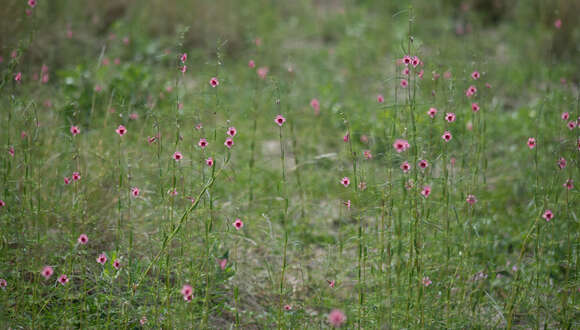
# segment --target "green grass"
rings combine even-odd
[[[345,328],[577,328],[580,314],[578,269],[580,184],[579,128],[568,129],[565,123],[580,117],[578,43],[580,31],[572,2],[511,4],[500,14],[474,0],[466,12],[455,1],[390,4],[380,1],[253,1],[243,5],[234,1],[166,3],[152,0],[141,5],[106,0],[100,9],[62,1],[40,2],[29,17],[25,15],[26,1],[9,1],[6,17],[15,17],[12,24],[2,23],[0,106],[0,199],[6,203],[0,210],[0,277],[8,283],[0,292],[0,324],[8,328],[329,328],[328,313],[337,308],[346,314]],[[407,54],[416,55],[424,62],[405,77],[397,60]],[[44,63],[48,66],[48,84],[32,79]],[[224,146],[227,128],[238,129],[231,150]],[[410,149],[399,153],[392,146],[396,139],[409,140]],[[180,292],[186,283],[194,289],[189,303]],[[186,74],[179,71],[181,53],[188,53]],[[81,179],[66,185],[62,179],[80,171]],[[41,276],[41,269],[48,265],[55,269],[49,280]],[[309,104],[314,97],[321,102],[318,116]],[[479,89],[473,98],[464,95],[470,84]],[[548,208],[556,217],[547,223],[541,216]],[[280,128],[273,120],[279,113],[288,120]],[[257,76],[257,68],[269,68],[265,80]],[[90,239],[85,246],[76,242],[83,232]],[[538,145],[532,150],[526,144],[529,137],[535,137]],[[407,174],[399,168],[405,160],[413,167]],[[109,258],[103,266],[95,260],[102,252]],[[458,119],[451,124],[443,119],[451,111]],[[441,134],[450,130],[453,140],[444,143]],[[70,279],[64,286],[56,281],[62,273]],[[432,106],[439,110],[433,120],[426,113]],[[202,137],[210,143],[204,150],[196,144]],[[429,161],[426,170],[417,169],[418,160]],[[245,223],[239,231],[232,225],[238,217]],[[177,163],[171,156],[178,150],[185,157]],[[115,131],[121,124],[128,130],[121,138]],[[472,207],[465,200],[472,193],[478,200]],[[561,16],[564,26],[557,30],[552,23]],[[574,180],[574,189],[562,187],[568,178]],[[427,199],[420,193],[426,185],[432,189]],[[220,80],[216,89],[208,83],[213,76]],[[351,179],[348,188],[339,183],[343,176]],[[80,135],[70,134],[71,125],[80,127]],[[563,170],[557,166],[561,156],[568,162]],[[474,70],[483,75],[477,81],[469,77]],[[472,31],[458,36],[457,25]],[[402,78],[409,79],[409,88],[399,86]],[[482,108],[475,114],[471,109],[472,101]],[[117,258],[122,265],[117,271],[111,263]],[[141,191],[137,198],[130,194],[135,186]],[[208,156],[216,162],[213,168],[206,165]],[[563,112],[571,114],[567,122],[560,119]],[[20,84],[12,78],[22,71]],[[569,47],[558,41],[566,35]],[[67,39],[67,23],[74,36]]]

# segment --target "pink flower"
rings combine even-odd
[[[137,120],[139,117],[138,113],[131,113],[129,116],[130,119],[133,120]]]
[[[77,181],[81,179],[81,176],[79,172],[73,172],[72,175],[72,179],[73,181]]]
[[[3,200],[0,199],[0,207],[4,207],[6,204]]]
[[[446,113],[445,118],[449,123],[454,122],[456,119],[456,115],[453,113]]]
[[[409,179],[405,184],[405,188],[408,190],[410,190],[414,187],[414,183],[413,179]]]
[[[15,152],[15,150],[13,146],[12,145],[9,149],[9,151],[8,151],[12,158],[13,156],[14,158]]]
[[[535,138],[531,137],[530,137],[527,142],[528,147],[531,149],[532,149],[536,146],[536,142]]]
[[[182,74],[185,74],[187,71],[187,67],[188,66],[184,65],[179,68],[179,69]]]
[[[548,209],[543,213],[542,217],[548,222],[554,218],[554,216],[551,210]]]
[[[466,199],[466,202],[470,204],[472,206],[477,202],[477,198],[474,195],[470,194],[469,194]]]
[[[335,327],[339,327],[343,325],[346,321],[346,315],[341,310],[337,309],[333,309],[328,315],[328,322],[331,326]]]
[[[103,88],[99,85],[97,85],[94,87],[94,91],[98,93],[101,92]]]
[[[384,101],[384,96],[382,94],[378,94],[377,97],[377,102],[379,103],[383,103]]]
[[[80,133],[80,129],[76,126],[71,126],[70,131],[73,136],[75,136]]]
[[[185,284],[180,291],[183,296],[191,296],[193,293],[193,287],[191,285],[187,284]]]
[[[411,165],[407,162],[409,161],[404,161],[400,166],[401,170],[405,173],[408,173],[410,171],[411,167]]]
[[[327,280],[328,284],[330,288],[334,288],[335,286],[335,280]]]
[[[216,87],[219,85],[219,81],[216,77],[212,77],[209,82],[211,86],[215,88]]]
[[[252,60],[251,59],[248,63],[248,67],[253,68],[255,67],[255,62]]]
[[[274,120],[276,124],[277,123],[281,128],[282,126],[286,121],[286,119],[281,115],[277,115]]]
[[[225,142],[224,143],[225,146],[229,149],[231,149],[234,144],[234,142],[232,138],[226,138]]]
[[[32,8],[33,8],[37,5],[37,1],[35,0],[28,0],[28,5]]]
[[[71,180],[69,177],[64,177],[64,181],[65,185],[66,185],[70,184]]]
[[[400,86],[404,88],[406,88],[408,85],[408,81],[406,79],[402,79],[400,82]]]
[[[442,139],[446,141],[444,142],[448,142],[452,139],[452,135],[449,131],[445,131],[443,135],[442,134]]]
[[[372,154],[370,150],[364,150],[363,153],[363,157],[364,155],[365,159],[369,160],[372,159]]]
[[[491,89],[492,86],[490,85],[492,84],[486,83],[485,84],[486,88]]]
[[[78,238],[77,242],[83,245],[87,244],[88,242],[88,236],[85,234],[81,234]]]
[[[239,230],[244,226],[244,223],[240,220],[242,219],[237,218],[234,222],[233,224],[236,229]]]
[[[434,118],[438,111],[436,108],[433,107],[431,108],[427,111],[427,113],[431,118]]]
[[[429,277],[423,277],[422,282],[425,287],[427,287],[432,284],[432,282]]]
[[[14,76],[14,81],[17,81],[15,82],[20,83],[22,79],[22,74],[23,73],[19,72]]]
[[[397,139],[393,144],[393,146],[396,150],[399,153],[405,151],[410,148],[410,145],[407,140],[401,139]]]
[[[557,19],[554,23],[554,25],[556,29],[560,29],[562,26],[562,21],[561,19]]]
[[[452,75],[450,71],[446,71],[443,76],[444,76],[445,79],[449,79],[453,76]]]
[[[5,289],[7,286],[7,281],[4,279],[0,279],[0,287],[1,289]]]
[[[106,255],[103,253],[102,253],[96,258],[97,262],[103,265],[106,263],[107,259]]]
[[[64,285],[69,282],[69,280],[67,276],[68,275],[63,274],[58,278],[58,282],[63,285]]]
[[[53,275],[54,271],[52,267],[50,266],[46,266],[42,269],[41,274],[45,279],[48,279]]]
[[[286,311],[290,311],[292,308],[292,306],[288,304],[287,303],[284,307],[284,308]]]
[[[183,53],[180,57],[180,61],[183,63],[185,63],[187,59],[187,53]]]
[[[206,159],[206,165],[210,167],[212,167],[214,165],[214,161],[212,157],[210,157]]]
[[[424,74],[424,70],[422,68],[417,74],[419,78],[419,79],[423,79]]]
[[[571,179],[567,179],[565,183],[562,185],[565,187],[569,190],[573,189],[574,185],[573,187],[573,180]]]
[[[360,140],[363,143],[367,144],[368,142],[369,141],[367,136],[365,135],[361,135]]]
[[[174,152],[173,156],[172,156],[175,161],[180,161],[183,157],[183,156],[179,151],[175,151],[177,152]]]
[[[576,126],[576,122],[574,121],[570,121],[569,123],[568,121],[567,127],[571,130],[573,130]]]
[[[560,169],[564,169],[567,165],[567,162],[565,158],[561,157],[558,161],[558,165]]]
[[[471,77],[475,80],[476,80],[480,78],[480,73],[478,71],[474,71],[471,75]]]
[[[228,260],[225,258],[223,259],[218,259],[218,263],[222,271],[225,270],[225,269],[227,265]]]
[[[235,127],[229,127],[226,133],[228,135],[232,137],[234,137],[237,133],[237,131]]]
[[[119,125],[117,129],[116,130],[117,134],[122,137],[122,136],[126,134],[127,130],[126,129],[123,125]]]
[[[316,114],[318,115],[320,111],[320,104],[318,100],[318,99],[315,98],[310,101],[310,105],[313,109],[315,113]]]
[[[350,137],[350,136],[348,133],[343,136],[343,140],[345,143],[349,141]]]
[[[343,177],[340,181],[340,182],[344,187],[348,187],[350,184],[350,179],[347,177]]]
[[[402,72],[403,75],[409,75],[410,71],[411,70],[407,67],[405,67]]]
[[[140,194],[140,189],[136,187],[132,187],[134,188],[131,188],[131,193],[133,197],[138,197]]]
[[[425,160],[421,160],[418,162],[418,166],[422,169],[424,169],[428,167],[428,162]]]
[[[412,63],[413,67],[417,67],[420,63],[420,61],[418,57],[417,56],[413,56],[412,60],[411,61],[411,65]]]
[[[173,190],[168,190],[168,194],[172,196],[177,196],[178,194],[177,190],[175,189],[171,189]]]
[[[477,104],[479,103],[472,103],[471,107],[473,112],[478,112],[480,109],[479,105]]]
[[[261,67],[257,69],[257,73],[258,75],[261,79],[265,79],[269,71],[270,70],[266,67]]]
[[[425,185],[422,190],[421,193],[425,198],[429,197],[429,196],[431,192],[431,187],[429,185]]]
[[[198,143],[198,146],[202,148],[203,150],[208,144],[208,143],[206,139],[205,138],[201,138]]]
[[[119,259],[115,259],[113,262],[113,267],[118,270],[121,266],[120,260]]]
[[[561,119],[565,121],[567,121],[568,120],[570,116],[568,112],[564,112],[563,114],[562,112]]]
[[[469,97],[473,95],[477,92],[477,88],[475,86],[471,85],[466,91],[466,96]]]

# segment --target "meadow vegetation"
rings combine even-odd
[[[425,328],[580,328],[579,229],[580,191],[580,28],[577,1],[439,1],[301,0],[297,1],[173,0],[123,1],[5,0],[0,17],[0,324],[5,328],[175,328],[310,329],[339,327],[372,329]]]

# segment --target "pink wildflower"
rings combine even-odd
[[[479,105],[477,104],[479,103],[472,103],[471,107],[473,112],[478,112],[480,109]]]
[[[571,179],[567,179],[565,183],[562,185],[565,187],[569,190],[573,189],[574,185],[573,187],[573,180]]]
[[[531,149],[532,149],[536,146],[536,142],[535,138],[531,137],[530,137],[527,142],[528,147]]]
[[[208,144],[208,143],[206,139],[205,138],[201,138],[198,143],[198,146],[202,148],[203,150]]]
[[[116,130],[117,134],[122,137],[122,136],[126,134],[127,130],[126,129],[123,125],[119,125],[117,129]]]
[[[364,150],[363,153],[363,157],[364,155],[365,159],[369,160],[372,159],[372,154],[370,150]]]
[[[73,136],[75,136],[80,133],[80,129],[76,126],[71,126],[70,131]]]
[[[72,179],[73,181],[77,181],[81,179],[81,176],[79,172],[73,172],[72,175]]]
[[[343,177],[340,182],[344,187],[348,187],[350,184],[350,179],[347,177]]]
[[[315,98],[310,101],[310,105],[313,109],[316,115],[318,115],[320,111],[320,104],[318,100],[318,99]]]
[[[565,112],[561,114],[561,119],[565,121],[567,121],[569,118],[570,117],[569,112]]]
[[[554,216],[551,210],[547,209],[547,211],[546,209],[542,216],[547,222],[551,221],[554,217]]]
[[[64,181],[65,185],[66,185],[70,184],[71,180],[69,177],[64,177]]]
[[[393,146],[396,150],[399,153],[405,151],[410,148],[410,145],[407,140],[401,139],[397,139],[393,144]]]
[[[234,137],[237,133],[237,131],[235,127],[229,127],[227,130],[226,134],[232,137]]]
[[[67,276],[68,275],[63,274],[58,278],[58,282],[63,285],[64,285],[69,282],[69,280]]]
[[[46,266],[42,269],[41,274],[45,279],[48,279],[53,275],[54,271],[52,267],[50,266]]]
[[[453,113],[446,113],[445,118],[449,123],[454,122],[456,119],[456,115]]]
[[[557,29],[561,29],[562,25],[562,21],[561,19],[557,19],[554,23],[555,28]]]
[[[206,165],[210,167],[212,167],[214,165],[214,161],[212,157],[210,157],[206,159]]]
[[[220,268],[222,271],[225,270],[225,269],[227,265],[228,260],[225,258],[223,259],[218,259],[218,263],[220,267]]]
[[[281,128],[282,126],[286,121],[286,119],[281,115],[277,115],[274,120]]]
[[[131,188],[131,193],[133,197],[138,197],[140,194],[140,189],[136,187],[132,187],[134,188]]]
[[[567,162],[565,158],[561,157],[558,161],[558,165],[560,169],[564,169],[567,165]]]
[[[258,75],[261,79],[265,79],[269,71],[270,70],[266,67],[261,67],[257,69],[257,73]]]
[[[428,162],[425,160],[421,160],[418,162],[418,166],[422,169],[424,169],[428,167]]]
[[[328,315],[328,321],[331,326],[335,327],[339,327],[343,325],[346,321],[346,315],[341,310],[337,309],[333,309]]]
[[[106,255],[103,253],[102,253],[96,258],[97,262],[103,265],[106,263],[107,259]]]
[[[120,270],[121,264],[119,259],[115,259],[113,262],[113,267],[118,270],[119,268]]]
[[[411,167],[411,165],[407,162],[409,161],[404,161],[400,166],[401,170],[405,173],[408,173],[410,171]]]
[[[466,202],[470,204],[472,206],[477,202],[477,198],[474,195],[470,194],[469,194],[466,199]]]
[[[480,78],[480,73],[478,71],[474,71],[471,75],[471,77],[475,80],[476,80]]]
[[[236,229],[239,230],[244,226],[244,224],[241,219],[237,218],[234,222],[233,224]]]
[[[0,287],[1,289],[5,289],[7,286],[7,281],[4,279],[0,279]]]
[[[431,187],[429,185],[425,185],[422,190],[421,193],[425,198],[429,197],[429,196],[431,192]]]
[[[219,85],[219,81],[216,77],[212,77],[209,82],[211,86],[215,88],[216,87]]]
[[[404,88],[406,88],[408,85],[408,81],[406,79],[402,79],[400,82],[400,86]]]
[[[88,236],[85,234],[81,234],[78,238],[77,242],[83,245],[87,244],[88,242]]]
[[[183,155],[178,151],[174,152],[173,156],[172,156],[175,161],[181,161],[179,160],[183,159]]]
[[[432,118],[434,118],[437,113],[438,112],[436,108],[432,107],[433,108],[430,108],[427,112],[428,115]]]
[[[442,139],[446,141],[444,142],[448,142],[452,139],[452,135],[449,131],[445,131],[443,135],[442,134]]]
[[[234,142],[232,138],[227,138],[224,143],[225,146],[229,149],[231,149],[234,144]]]
[[[427,287],[432,284],[432,282],[429,277],[423,277],[422,282],[425,287]]]
[[[384,101],[384,96],[382,94],[378,94],[377,97],[377,102],[379,103],[383,103]]]
[[[252,60],[251,59],[248,63],[248,65],[250,68],[254,68],[255,66],[255,62]]]

